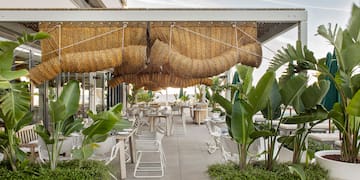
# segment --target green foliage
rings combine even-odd
[[[239,180],[243,179],[250,180],[298,180],[301,178],[296,174],[291,173],[288,168],[289,164],[275,164],[275,165],[272,171],[266,170],[265,164],[261,163],[247,166],[247,168],[241,171],[238,166],[229,162],[228,164],[215,164],[208,167],[208,173],[211,179],[218,180]],[[327,179],[327,172],[317,165],[312,165],[306,166],[302,164],[298,165],[303,169],[306,179],[313,180]]]
[[[77,81],[71,80],[64,86],[60,96],[57,100],[50,102],[49,110],[51,123],[51,128],[47,129],[43,125],[39,125],[36,127],[36,131],[43,140],[47,144],[46,148],[48,149],[49,159],[51,165],[51,169],[54,170],[57,164],[62,144],[59,139],[61,138],[69,136],[72,132],[79,131],[83,126],[80,120],[73,118],[73,115],[77,112],[79,107],[80,91],[79,84]]]
[[[307,150],[310,151],[315,152],[323,150],[332,150],[334,149],[332,145],[316,142],[316,141],[309,139],[308,142],[308,146]]]
[[[336,59],[339,69],[335,77],[330,73],[329,69],[326,65],[324,59],[317,60],[313,57],[312,53],[306,46],[302,47],[300,42],[298,42],[296,48],[289,45],[277,53],[269,69],[274,70],[287,63],[292,64],[297,73],[302,73],[308,70],[314,70],[321,76],[329,78],[334,84],[340,96],[340,102],[334,105],[328,116],[333,119],[334,123],[343,135],[344,133],[341,149],[341,160],[352,163],[356,162],[360,148],[360,144],[356,143],[358,140],[358,133],[360,129],[360,124],[358,121],[360,114],[359,76],[358,72],[360,63],[360,28],[360,8],[353,4],[352,15],[346,29],[337,28],[337,25],[333,28],[330,23],[328,27],[322,25],[318,27],[318,34],[329,41],[334,46],[335,50]],[[317,87],[313,86],[311,90],[302,94],[309,100],[305,104],[300,102],[303,97],[295,99],[293,105],[298,113],[301,112],[302,106],[310,106],[316,102],[318,97],[313,95],[312,93],[321,93],[316,90]],[[319,87],[326,87],[326,84],[320,82]]]
[[[302,180],[306,180],[306,176],[302,166],[301,166],[298,164],[292,164],[288,166],[290,172],[294,174],[295,172],[301,179]]]
[[[89,158],[93,154],[94,148],[98,147],[95,143],[104,142],[108,136],[109,132],[116,126],[119,130],[123,128],[129,127],[129,124],[122,120],[121,116],[122,104],[120,103],[106,111],[97,114],[93,114],[90,110],[88,113],[89,117],[94,121],[91,125],[82,131],[84,138],[82,142],[82,146],[80,148],[73,151],[73,157],[78,159],[85,160]]]
[[[226,121],[229,131],[229,133],[235,140],[239,145],[239,162],[240,168],[244,168],[246,165],[247,150],[250,145],[253,141],[251,134],[255,131],[254,125],[252,119],[253,115],[258,111],[264,108],[266,104],[268,96],[275,80],[275,73],[271,71],[266,72],[261,78],[256,86],[257,87],[252,87],[252,78],[247,76],[252,76],[251,72],[253,68],[247,67],[237,66],[240,83],[232,86],[233,90],[235,90],[233,98],[232,102],[221,96],[217,93],[213,96],[214,100],[222,106],[226,112],[227,116]]]
[[[180,100],[184,102],[188,101],[190,98],[188,94],[186,94],[186,91],[184,91],[182,96],[179,97]]]
[[[150,102],[154,100],[154,95],[153,93],[149,93],[149,92],[142,89],[137,89],[139,90],[135,90],[138,92],[134,95],[136,95],[136,101],[139,102]]]
[[[35,180],[51,180],[55,179],[72,180],[82,180],[87,179],[91,180],[91,179],[95,180],[102,179],[107,180],[105,179],[110,179],[109,172],[108,174],[109,169],[103,162],[95,161],[82,161],[81,163],[77,160],[70,161],[66,161],[60,162],[55,170],[51,170],[48,165],[33,164],[29,164],[27,167],[19,168],[17,172],[13,172],[8,170],[7,164],[4,163],[0,164],[0,179],[14,179]]]
[[[50,35],[40,32],[35,34],[28,34],[24,33],[23,36],[19,37],[17,42],[9,41],[0,41],[0,117],[5,125],[5,132],[0,136],[1,146],[1,152],[4,152],[6,158],[10,160],[11,167],[15,172],[16,168],[17,160],[23,161],[25,155],[18,147],[18,141],[15,135],[18,130],[32,121],[32,115],[29,111],[30,107],[30,94],[28,90],[27,84],[16,81],[21,77],[28,74],[27,69],[13,70],[14,54],[14,49],[25,43],[46,38]]]

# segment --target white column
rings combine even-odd
[[[95,72],[91,72],[90,74],[89,72],[89,109],[94,113],[96,113],[96,74]]]
[[[303,46],[306,45],[307,45],[307,20],[302,20],[304,21],[300,21],[298,24],[298,40],[300,40],[301,41]]]

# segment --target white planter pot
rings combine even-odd
[[[337,180],[355,180],[360,178],[360,164],[342,162],[324,158],[321,156],[328,155],[332,155],[337,154],[335,155],[340,155],[340,150],[328,150],[324,151],[319,151],[315,153],[315,155],[316,163],[320,165],[320,166],[328,171],[330,179]]]
[[[293,155],[293,151],[290,150],[284,147],[283,146],[280,150],[280,153],[277,159],[277,162],[283,163],[288,162],[292,162]],[[302,152],[301,157],[302,155],[301,160],[301,162],[305,162],[306,158],[306,152]]]

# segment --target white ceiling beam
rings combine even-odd
[[[307,20],[307,12],[303,9],[0,9],[0,22],[27,22],[50,21],[248,21],[271,22],[298,22]]]

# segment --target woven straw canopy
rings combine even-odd
[[[261,62],[261,45],[256,41],[257,33],[256,23],[249,22],[237,24],[223,23],[207,23],[181,22],[174,24],[167,22],[133,23],[125,24],[116,22],[110,23],[82,23],[78,22],[56,23],[46,23],[39,24],[41,31],[49,32],[52,37],[41,42],[42,52],[42,63],[30,70],[30,78],[36,85],[52,79],[62,72],[73,72],[78,73],[99,71],[113,68],[113,79],[108,83],[112,87],[124,82],[133,83],[137,87],[145,87],[149,89],[156,89],[166,87],[185,87],[197,84],[211,84],[209,77],[225,72],[238,63],[258,67]]]

